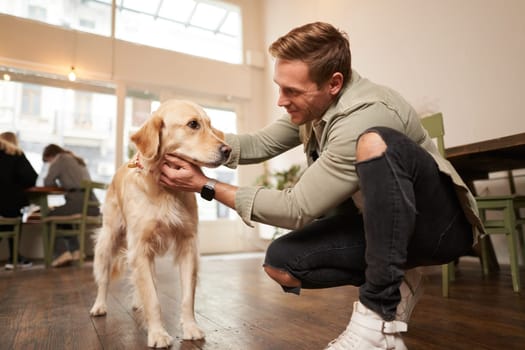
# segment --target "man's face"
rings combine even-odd
[[[291,121],[297,125],[301,125],[309,121],[320,119],[335,98],[329,82],[320,87],[309,78],[308,71],[308,66],[304,62],[297,60],[289,60],[277,59],[274,68],[274,81],[279,87],[279,97],[277,103],[279,107],[284,107],[291,117]]]

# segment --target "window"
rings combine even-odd
[[[11,83],[6,80],[0,80],[0,126],[5,125],[15,126],[17,122],[17,112],[15,104],[13,102],[17,95],[17,91],[10,89],[5,88]],[[3,132],[4,130],[0,131]]]
[[[42,157],[42,151],[47,144],[54,143],[72,151],[77,154],[85,160],[92,178],[101,181],[109,181],[114,174],[115,152],[115,142],[116,96],[112,94],[80,90],[16,81],[1,81],[0,86],[0,130],[17,132],[20,144],[33,167],[39,172],[43,168]],[[26,74],[23,79],[29,79]]]
[[[11,0],[0,0],[0,12],[16,16],[44,22],[63,27],[92,33],[107,36],[111,36],[111,0],[106,1],[64,0],[47,1],[41,0],[13,1]]]
[[[42,94],[40,86],[31,84],[23,84],[22,89],[22,102],[21,109],[22,113],[21,117],[27,119],[33,119],[37,121],[40,115],[40,109],[41,94]]]
[[[242,64],[242,32],[240,7],[223,1],[213,0],[116,0],[115,38],[151,46],[236,64]],[[111,37],[111,17],[113,0],[60,0],[52,1],[34,0],[22,1],[0,0],[0,12],[44,22],[64,27]]]
[[[75,129],[79,129],[90,130],[92,127],[92,120],[91,109],[93,97],[91,93],[88,93],[80,91],[76,91],[75,96],[75,102],[73,120],[73,125]]]
[[[232,63],[242,63],[241,26],[239,7],[219,1],[185,0],[170,1],[166,0],[153,0],[149,1],[133,0],[117,1],[118,10],[116,17],[116,38],[199,56],[210,58]]]
[[[28,8],[28,14],[29,18],[41,21],[45,21],[47,17],[47,13],[46,9],[40,6],[29,5]]]

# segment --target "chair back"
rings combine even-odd
[[[82,212],[77,214],[62,216],[47,216],[44,221],[48,224],[49,240],[44,236],[44,246],[46,266],[50,265],[52,255],[54,251],[55,239],[59,236],[77,236],[79,240],[79,264],[82,265],[84,259],[85,247],[85,241],[86,233],[90,232],[94,226],[100,226],[102,223],[102,215],[99,210],[101,203],[94,194],[94,189],[106,190],[108,186],[104,183],[86,180],[81,182],[81,187],[84,192]]]
[[[91,209],[99,209],[101,204],[99,200],[95,195],[93,190],[98,189],[102,190],[106,190],[108,185],[105,183],[86,180],[81,181],[81,187],[84,191],[84,195],[82,212],[82,216],[85,217],[94,216],[90,215]]]
[[[432,115],[424,117],[421,120],[422,125],[426,130],[431,138],[436,140],[438,149],[441,155],[445,157],[444,137],[445,133],[442,113],[437,113]]]

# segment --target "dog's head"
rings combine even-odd
[[[210,119],[202,108],[193,102],[181,100],[168,100],[162,104],[131,138],[144,160],[154,162],[162,159],[164,155],[169,154],[175,155],[199,166],[216,167],[224,163],[228,158],[231,152],[231,147],[224,142],[224,134],[211,126]]]

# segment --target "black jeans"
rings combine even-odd
[[[324,288],[345,285],[360,286],[360,300],[365,306],[381,315],[386,320],[393,320],[400,300],[399,288],[404,275],[404,270],[419,266],[444,264],[451,261],[468,252],[472,244],[472,228],[465,217],[458,200],[451,179],[439,171],[433,159],[426,151],[403,134],[389,128],[379,127],[368,130],[377,132],[388,145],[384,155],[356,164],[364,205],[362,216],[353,205],[346,213],[319,219],[272,242],[267,251],[264,264],[286,271],[301,281],[302,288]],[[298,293],[300,289],[283,287],[286,291]]]

